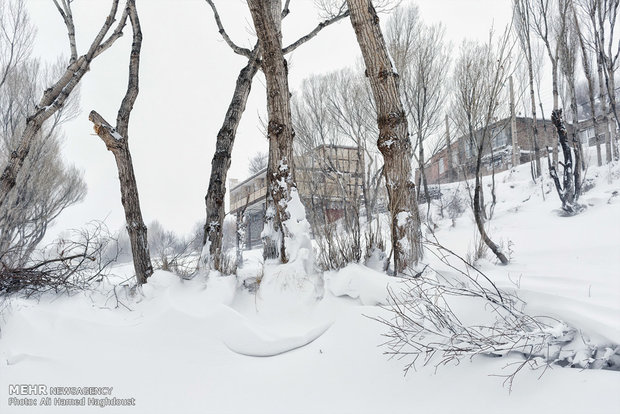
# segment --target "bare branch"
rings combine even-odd
[[[283,49],[283,53],[287,54],[293,51],[301,45],[305,43],[309,40],[316,36],[321,30],[330,25],[349,16],[349,9],[342,11],[337,15],[324,21],[320,23],[310,32],[306,35],[300,38],[296,41]]]
[[[225,41],[231,48],[234,52],[238,54],[246,57],[251,59],[251,52],[249,49],[240,47],[233,42],[228,35],[223,26],[218,12],[216,7],[212,0],[206,0],[212,9],[217,26],[218,26],[219,32]]]
[[[127,8],[131,22],[133,34],[133,39],[130,57],[128,87],[124,98],[119,109],[117,117],[117,128],[122,137],[127,139],[128,135],[128,125],[131,112],[139,91],[139,74],[140,56],[142,40],[142,34],[138,15],[136,9],[135,0],[129,0]]]
[[[58,4],[57,0],[53,0],[53,1],[67,28],[67,32],[69,39],[71,55],[70,59],[70,63],[76,62],[77,58],[77,49],[75,35],[75,27],[74,25],[72,11],[70,6],[70,2],[63,0],[62,3],[63,3],[62,7]]]

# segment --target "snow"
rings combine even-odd
[[[517,374],[510,394],[502,382],[523,359],[514,353],[499,357],[478,357],[436,367],[437,360],[403,376],[404,361],[382,355],[385,327],[371,318],[391,316],[385,308],[388,289],[399,290],[401,280],[357,263],[321,274],[311,267],[312,247],[303,235],[307,225],[295,193],[289,207],[287,246],[292,254],[289,264],[262,263],[260,251],[248,251],[238,277],[200,274],[189,281],[159,270],[135,293],[120,285],[113,289],[112,283],[125,279],[131,271],[130,263],[114,269],[118,276],[90,291],[71,295],[45,295],[38,299],[13,297],[0,306],[0,413],[33,413],[102,412],[96,405],[70,409],[60,406],[30,408],[8,405],[7,386],[15,384],[40,384],[63,387],[113,387],[110,398],[135,398],[135,406],[106,408],[115,413],[337,413],[418,412],[455,413],[553,413],[614,412],[620,405],[620,373],[608,370],[561,368],[530,370],[527,366]],[[497,267],[490,253],[476,264],[501,288],[516,294],[526,302],[524,310],[531,315],[548,315],[579,331],[568,352],[577,367],[592,362],[592,349],[598,348],[604,357],[615,358],[620,340],[620,243],[620,196],[620,166],[587,169],[596,186],[579,200],[588,207],[581,214],[567,218],[560,214],[560,202],[550,180],[532,184],[528,164],[496,176],[498,201],[488,232],[510,254],[511,264]],[[446,246],[465,257],[473,244],[473,217],[470,209],[454,220],[439,217],[435,204],[436,237]],[[453,306],[469,324],[484,318],[485,305],[464,298]],[[445,198],[457,191],[466,191],[462,184],[441,185]],[[255,293],[241,287],[244,278],[252,278],[259,284]],[[550,325],[548,333],[561,336],[567,328],[560,322]],[[448,273],[429,253],[426,257],[433,268]],[[484,190],[488,191],[489,177],[484,179]]]
[[[329,271],[324,274],[326,289],[333,295],[338,297],[343,296],[347,296],[354,299],[358,299],[362,305],[388,305],[388,288],[395,289],[399,280],[388,276],[384,273],[378,272],[358,264],[350,264],[339,271]]]

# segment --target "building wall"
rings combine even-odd
[[[452,182],[474,177],[476,162],[476,148],[471,144],[468,136],[462,136],[451,142],[450,151],[445,147],[429,160],[425,169],[426,178],[429,184],[435,184]],[[482,175],[490,175],[493,171],[498,172],[504,171],[512,167],[512,141],[510,117],[497,122],[489,127],[490,135],[483,150],[483,156]],[[532,124],[531,118],[516,117],[516,132],[520,153],[519,162],[522,164],[530,161],[530,153],[533,157],[534,150]],[[538,144],[542,155],[546,154],[546,147],[552,145],[557,142],[555,128],[550,121],[537,120]],[[452,152],[452,161],[448,157],[448,152]]]
[[[320,146],[300,157],[295,157],[295,177],[301,199],[306,209],[308,219],[312,221],[334,221],[342,217],[347,204],[358,204],[362,193],[361,187],[364,170],[364,155],[358,156],[357,148],[341,146]],[[244,210],[248,221],[246,232],[247,239],[246,243],[249,248],[255,247],[261,243],[260,234],[262,232],[267,191],[266,171],[262,171],[240,183],[231,179],[230,202],[230,213],[235,215]]]

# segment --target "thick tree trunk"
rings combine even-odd
[[[366,74],[369,79],[376,104],[379,133],[377,144],[384,158],[384,174],[386,181],[392,225],[392,243],[394,255],[395,272],[400,273],[415,265],[422,256],[422,250],[420,240],[420,220],[415,195],[415,186],[411,178],[412,149],[407,126],[407,120],[400,98],[398,84],[398,76],[394,71],[379,24],[379,19],[370,0],[347,0],[352,23],[366,66]]]
[[[558,176],[557,171],[549,162],[550,175],[553,180],[564,210],[569,213],[572,214],[578,211],[576,202],[580,194],[580,168],[578,167],[581,157],[577,143],[573,141],[573,150],[575,154],[575,168],[573,165],[573,160],[569,143],[568,135],[562,115],[562,110],[552,111],[552,121],[558,133],[559,142],[562,149],[564,161],[562,165],[563,169],[563,178],[561,184]]]
[[[291,115],[287,65],[282,48],[281,19],[281,0],[247,0],[263,55],[263,62],[262,66],[266,81],[268,124],[269,154],[267,174],[268,192],[264,236],[264,257],[269,258],[278,257],[282,263],[288,263],[291,252],[287,252],[287,239],[294,236],[286,227],[285,221],[290,218],[289,204],[294,196],[298,198],[294,175],[293,140],[294,134]],[[296,208],[304,208],[298,200]],[[305,212],[295,212],[300,214],[305,216]]]
[[[232,99],[227,110],[223,124],[217,135],[216,148],[212,161],[212,166],[208,190],[205,197],[206,211],[206,220],[204,228],[203,251],[201,261],[207,267],[218,271],[222,271],[221,265],[223,224],[225,215],[225,207],[224,202],[226,191],[226,184],[227,174],[230,167],[232,151],[237,129],[244,111],[251,88],[252,81],[259,68],[259,56],[258,47],[254,48],[253,56],[239,73]]]

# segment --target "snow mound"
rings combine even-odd
[[[338,271],[329,271],[324,273],[325,288],[335,296],[348,296],[354,299],[358,299],[364,305],[387,305],[389,296],[388,289],[396,289],[399,279],[388,276],[384,273],[379,272],[359,264],[351,264]]]

